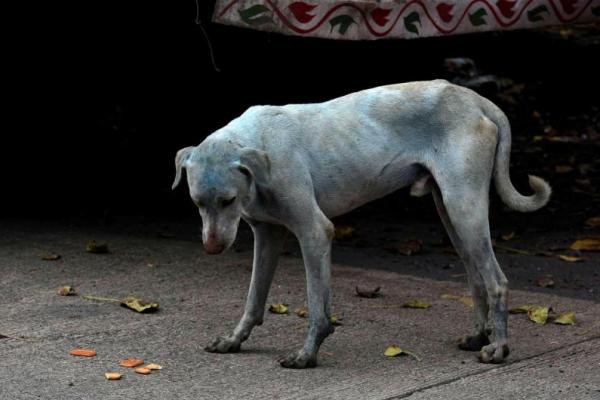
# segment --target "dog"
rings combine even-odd
[[[202,221],[202,239],[206,253],[218,254],[230,247],[235,239],[240,218],[252,227],[255,242],[251,282],[243,316],[231,335],[215,339],[205,350],[218,353],[237,352],[255,325],[262,325],[265,304],[286,232],[291,231],[299,241],[306,272],[309,316],[309,330],[303,347],[280,360],[281,367],[306,368],[316,366],[318,349],[326,337],[334,331],[330,318],[330,262],[334,227],[330,219],[410,184],[412,195],[421,196],[432,193],[439,214],[453,244],[465,265],[474,302],[474,333],[459,339],[460,349],[480,352],[480,361],[487,363],[500,363],[508,356],[507,329],[507,280],[494,256],[488,221],[489,189],[492,178],[503,202],[513,209],[523,212],[536,211],[548,202],[552,191],[549,184],[539,177],[528,176],[533,195],[524,196],[514,188],[509,175],[511,136],[508,118],[496,105],[472,91],[442,80],[387,85],[357,92],[322,103],[251,107],[240,116],[207,137],[200,145],[183,148],[177,152],[175,159],[176,173],[173,189],[178,185],[185,169],[191,198],[198,208]]]

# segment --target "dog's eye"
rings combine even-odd
[[[203,208],[204,207],[204,203],[201,201],[196,201],[196,203],[195,203],[197,207]]]
[[[237,197],[233,197],[229,199],[225,199],[221,201],[221,205],[224,207],[228,206],[232,204],[236,198]]]

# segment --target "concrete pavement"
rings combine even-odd
[[[240,354],[208,354],[201,348],[216,336],[230,332],[241,315],[250,276],[252,253],[247,244],[217,257],[204,255],[197,239],[190,237],[167,239],[121,232],[12,223],[0,227],[0,333],[9,337],[0,340],[0,399],[118,399],[129,398],[176,399],[497,399],[600,399],[600,304],[591,301],[562,296],[559,291],[535,292],[512,290],[510,305],[533,304],[551,305],[556,311],[576,311],[577,326],[535,325],[523,315],[510,315],[511,354],[506,365],[479,364],[475,353],[462,352],[454,345],[455,339],[471,330],[471,309],[459,301],[441,299],[442,294],[468,295],[466,283],[426,279],[402,274],[401,262],[397,272],[333,264],[333,311],[343,317],[343,323],[321,348],[318,368],[309,370],[281,369],[275,359],[302,344],[307,322],[293,314],[279,315],[266,313],[264,325],[256,328]],[[301,259],[294,255],[283,255],[268,302],[288,304],[291,310],[305,305],[304,273]],[[113,304],[88,301],[79,296],[57,297],[56,288],[70,283],[81,294],[122,298],[130,294],[159,300],[162,309],[156,314],[139,314]],[[119,359],[137,357],[163,365],[164,369],[146,377],[118,366]],[[389,344],[397,344],[419,355],[421,362],[409,357],[385,358],[382,353]],[[89,254],[84,251],[87,240],[107,241],[111,254]],[[354,287],[382,287],[383,296],[373,299],[356,298]],[[68,352],[74,347],[92,347],[99,353],[94,358],[74,358]],[[403,302],[417,298],[433,304],[428,310],[401,308]],[[106,381],[103,374],[109,371],[125,372],[121,381]],[[63,257],[57,261],[41,261],[41,254],[57,252]]]

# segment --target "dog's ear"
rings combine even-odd
[[[173,191],[177,187],[181,179],[181,174],[182,168],[185,168],[185,163],[188,159],[190,154],[194,148],[194,146],[191,146],[180,149],[177,153],[175,159],[175,163],[176,173],[174,181],[172,185]]]
[[[251,176],[257,184],[264,187],[268,186],[270,180],[271,166],[270,160],[267,153],[261,150],[250,148],[243,148],[240,152],[239,162],[235,164],[239,170],[245,174]]]

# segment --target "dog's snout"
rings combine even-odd
[[[218,237],[214,234],[210,234],[207,239],[204,243],[204,248],[207,254],[219,254],[224,251],[225,247],[225,245],[219,242]]]

